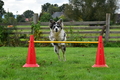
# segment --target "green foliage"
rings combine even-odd
[[[96,20],[98,21],[105,20],[106,13],[110,13],[111,15],[111,21],[114,17],[114,14],[117,9],[118,9],[117,4],[117,0],[69,0],[70,4],[67,5],[65,10],[65,14],[69,17],[77,21],[78,21],[80,17],[85,21],[96,21]]]
[[[69,19],[64,15],[62,15],[59,17],[54,18],[54,21],[59,21],[57,20],[61,19],[65,22],[69,21]]]
[[[25,22],[25,17],[22,15],[18,15],[17,18],[17,22]]]
[[[40,18],[40,21],[43,22],[48,22],[51,18],[52,20],[52,17],[50,13],[45,12],[43,13],[42,14]]]
[[[59,18],[59,19],[63,19],[64,23],[65,22],[69,20],[65,15],[61,15]]]
[[[104,45],[106,47],[120,47],[120,42],[105,42]]]
[[[42,12],[44,13],[40,13],[43,15],[45,15],[41,17],[41,15],[40,16],[40,20],[43,22],[48,22],[51,18],[52,20],[52,18],[51,14],[52,16],[54,12],[64,12],[65,8],[67,4],[62,4],[64,5],[58,6],[57,4],[53,4],[47,3],[43,5],[42,6]],[[61,18],[65,21],[69,21],[68,20],[65,15],[61,15],[60,17],[56,17],[54,20],[56,21],[60,18]]]
[[[0,46],[18,46],[20,42],[19,41],[19,36],[17,34],[13,34],[13,31],[16,32],[16,29],[17,21],[14,17],[14,16],[12,12],[8,12],[4,14],[4,18],[2,22],[7,26],[0,26]],[[10,26],[11,26],[11,27],[10,28]]]
[[[32,25],[32,32],[34,36],[35,40],[39,40],[40,38],[41,32],[39,31],[40,29],[40,21],[36,24],[32,23],[31,27]]]
[[[59,6],[60,11],[63,12],[64,12],[65,8],[67,4],[62,4],[64,5]]]
[[[22,14],[26,17],[24,18],[31,18],[33,16],[34,12],[31,10],[27,10]]]
[[[73,8],[74,7],[70,4],[67,4],[65,8],[65,11],[64,12],[66,16],[70,19],[76,20],[74,19],[75,17],[73,16],[76,16],[72,13],[74,13]]]
[[[13,13],[11,12],[6,12],[4,15],[5,18],[14,17]]]
[[[0,46],[2,46],[4,42],[5,40],[6,42],[5,38],[6,40],[5,31],[6,33],[5,29],[5,26],[0,26]]]
[[[42,5],[42,12],[48,12],[49,10],[48,9],[51,4],[49,3],[45,3],[47,4]]]
[[[55,12],[61,12],[59,6],[57,4],[53,4],[47,3],[43,5],[42,6],[42,12],[46,12],[51,14],[51,15]],[[62,8],[62,7],[61,6],[61,8]]]
[[[4,14],[3,24],[4,23],[8,25],[16,25],[17,23],[16,18],[15,20],[14,16],[12,12],[8,12]]]
[[[9,37],[9,33],[13,32],[10,30],[5,26],[2,26],[1,24],[0,29],[0,46],[6,46],[10,44],[9,39],[10,41]]]
[[[54,17],[54,21],[57,21],[61,18],[56,17],[55,19]]]
[[[10,25],[16,25],[17,23],[16,19],[12,17],[8,17],[10,18],[3,19],[3,23]]]
[[[4,3],[2,0],[0,0],[0,19],[5,12],[4,7],[3,9]]]
[[[85,38],[82,38],[86,36],[82,34],[83,35],[78,34],[80,35],[76,34],[74,34],[74,32],[71,26],[70,25],[70,29],[65,32],[69,32],[71,33],[66,35],[70,37],[66,40],[69,41],[87,41],[83,39]],[[67,46],[74,47],[97,47],[97,44],[92,44],[80,43],[82,44],[74,43],[71,43],[67,44]],[[87,40],[90,41],[94,41],[92,40]],[[79,33],[79,30],[78,31]],[[95,39],[95,41],[96,41],[96,40]]]
[[[60,12],[60,11],[58,6],[50,5],[49,8],[49,12],[51,15],[55,12]]]
[[[40,24],[40,20],[37,24],[32,23],[31,27],[32,25],[32,33],[34,36],[34,40],[39,41],[44,40],[48,41],[48,39],[44,38],[42,38],[43,34],[41,30],[40,32],[40,26],[41,28]],[[50,46],[46,43],[44,44],[38,43],[34,45],[37,46]]]

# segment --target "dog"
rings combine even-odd
[[[62,19],[59,19],[56,23],[54,20],[50,19],[50,33],[49,37],[50,41],[66,41],[66,34],[64,30],[63,29],[63,23]],[[60,56],[59,51],[61,48],[61,50],[63,54],[63,58],[65,62],[66,60],[66,55],[65,57],[66,47],[65,43],[52,43],[52,44],[54,47],[54,52],[57,53],[58,57],[59,62],[60,60]]]

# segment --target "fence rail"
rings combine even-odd
[[[69,26],[73,26],[86,25],[97,25],[95,24],[103,25],[107,22],[105,21],[90,21],[78,22],[74,22],[70,21],[72,22],[64,22],[63,21],[64,25]],[[31,22],[19,22],[15,25],[31,25]],[[49,24],[49,22],[41,22],[40,24],[43,26],[48,26]],[[1,23],[0,22],[1,25],[5,25],[7,24]],[[8,23],[7,25],[9,25]]]

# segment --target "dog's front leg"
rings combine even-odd
[[[53,36],[49,36],[50,41],[55,41],[55,38]],[[54,47],[54,43],[50,43],[53,45]]]
[[[64,45],[62,45],[61,50],[62,48],[63,56],[64,61],[66,61],[65,50],[66,52],[66,46]]]
[[[59,49],[58,45],[55,45],[54,43],[54,51],[57,53],[58,57],[59,62],[60,60]]]

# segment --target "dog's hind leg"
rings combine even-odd
[[[63,58],[65,62],[66,60],[65,52],[66,50],[66,46],[64,45],[62,45],[61,49],[63,53]]]
[[[60,48],[56,45],[54,45],[54,51],[57,53],[58,57],[59,62],[60,60],[59,49]]]

